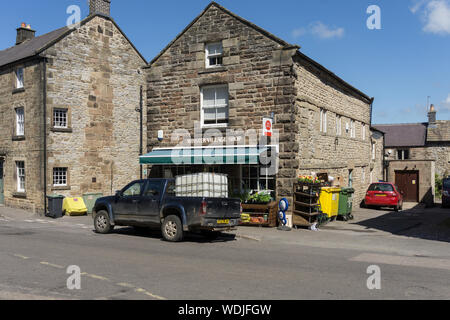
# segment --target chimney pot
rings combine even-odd
[[[18,45],[26,41],[34,38],[35,37],[35,33],[36,31],[31,29],[31,25],[29,24],[23,23],[20,25],[22,26],[17,29],[16,44],[17,45]]]
[[[437,113],[435,108],[433,104],[430,106],[430,110],[428,114],[428,121],[431,126],[436,125],[437,120],[436,115]]]
[[[89,0],[90,4],[90,11],[89,15],[101,14],[110,17],[111,0]]]

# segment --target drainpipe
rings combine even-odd
[[[143,87],[141,84],[140,91],[140,156],[144,155],[143,154]],[[140,178],[142,181],[143,177],[143,166],[144,165],[140,164]]]
[[[47,105],[46,101],[47,95],[47,80],[46,71],[47,67],[46,65],[47,61],[45,57],[42,59],[43,65],[42,70],[43,68],[43,140],[44,148],[43,146],[44,157],[43,162],[44,160],[44,191],[43,195],[44,199],[44,215],[48,214],[47,213],[47,123]]]

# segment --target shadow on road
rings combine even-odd
[[[164,241],[161,231],[148,228],[121,227],[113,230],[110,234],[119,234],[128,236],[133,237],[137,237],[159,239]],[[186,233],[183,242],[208,243],[216,243],[225,242],[236,241],[236,235],[229,233],[220,233],[220,236],[216,239],[210,239],[200,234],[190,233]]]
[[[362,219],[353,223],[371,229],[376,229],[396,235],[437,241],[450,242],[450,210],[439,207],[427,208],[419,204],[409,209],[398,212],[393,211],[368,219]]]

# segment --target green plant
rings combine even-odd
[[[259,203],[269,203],[272,199],[271,195],[266,193],[256,193],[249,197],[248,201],[250,202]]]

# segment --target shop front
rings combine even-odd
[[[265,159],[271,156],[272,146],[259,147],[257,146],[236,146],[228,147],[198,147],[176,148],[156,148],[151,152],[140,157],[140,164],[148,166],[147,175],[150,178],[173,178],[184,175],[206,172],[224,174],[228,175],[230,197],[240,197],[245,193],[254,193],[262,191],[269,191],[275,198],[276,190],[276,174],[272,174],[270,167]]]

